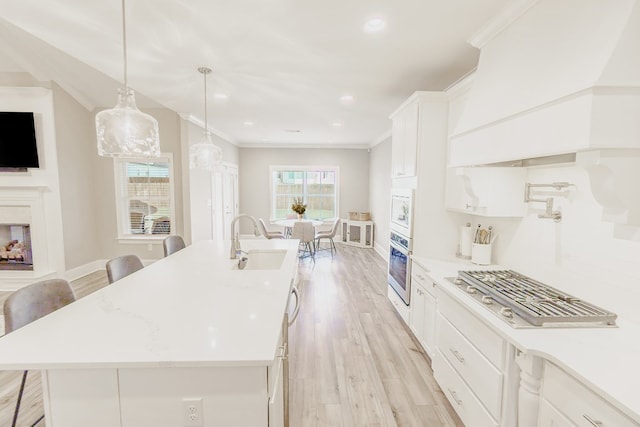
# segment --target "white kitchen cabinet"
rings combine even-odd
[[[392,177],[396,178],[401,177],[411,177],[416,175],[416,165],[418,141],[418,124],[419,106],[417,98],[402,107],[391,116],[392,122]]]
[[[435,377],[463,422],[467,425],[500,425],[503,411],[504,380],[506,368],[506,344],[504,340],[445,293],[437,291],[436,346],[433,368]]]
[[[436,308],[435,285],[424,269],[417,264],[413,262],[411,276],[411,297],[409,327],[420,343],[428,355],[432,358],[435,347],[435,332]]]
[[[639,425],[630,419],[593,391],[551,362],[546,361],[544,365],[542,395],[538,427],[562,426],[566,425],[573,426],[593,426],[638,427]]]
[[[523,198],[525,186],[526,169],[518,167],[476,167],[474,168],[448,168],[447,173],[445,199],[445,205],[447,209],[479,216],[500,217],[523,217],[526,212],[526,206]]]
[[[372,248],[374,243],[374,225],[373,221],[358,221],[346,219],[342,219],[342,242],[346,244],[352,245],[365,248]]]

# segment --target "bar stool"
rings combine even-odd
[[[138,256],[134,255],[125,255],[109,260],[106,264],[106,268],[108,279],[110,284],[143,268],[142,262]]]
[[[164,258],[186,247],[185,243],[182,237],[178,235],[173,235],[166,237],[163,241]]]
[[[75,296],[68,282],[62,279],[53,279],[34,283],[16,291],[9,296],[4,304],[3,310],[5,318],[5,335],[51,313],[75,301]],[[16,427],[22,397],[27,378],[28,370],[23,371],[22,380],[14,412],[12,427]],[[44,419],[44,414],[33,423],[32,427]]]

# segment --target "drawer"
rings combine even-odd
[[[488,359],[498,368],[502,369],[504,365],[504,350],[505,344],[504,340],[475,316],[443,291],[439,291],[437,296],[438,300],[438,311],[479,350]]]
[[[424,290],[430,294],[435,297],[435,291],[434,293],[435,286],[434,282],[425,270],[415,262],[412,265],[411,275],[412,279],[412,283],[417,283],[424,288]]]
[[[638,425],[601,397],[589,389],[584,385],[552,363],[546,362],[544,370],[542,395],[547,400],[567,417],[574,424],[581,427],[638,427]]]
[[[540,401],[540,406],[538,420],[538,427],[575,427],[575,424],[571,423],[561,412],[547,401],[546,399],[542,398]]]
[[[500,415],[502,396],[503,374],[484,356],[458,331],[443,317],[439,314],[437,328],[437,347],[464,380],[495,419],[499,419]]]
[[[474,394],[467,386],[442,354],[439,349],[436,349],[433,361],[433,366],[434,376],[445,395],[458,415],[466,426],[475,427],[496,427],[499,425],[486,410]]]
[[[405,323],[408,324],[409,322],[409,308],[404,302],[390,286],[388,286],[388,291],[387,296],[390,301]]]

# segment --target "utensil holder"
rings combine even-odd
[[[482,244],[472,243],[471,248],[471,260],[474,264],[483,265],[491,265],[492,243],[486,244]]]

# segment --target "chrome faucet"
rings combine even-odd
[[[254,226],[254,233],[256,236],[260,236],[260,233],[256,219],[254,217],[247,214],[239,214],[232,220],[231,225],[231,238],[230,259],[236,259],[241,256],[242,250],[240,244],[239,237],[239,233],[235,231],[235,225],[241,217],[245,217],[249,218],[253,222]]]

